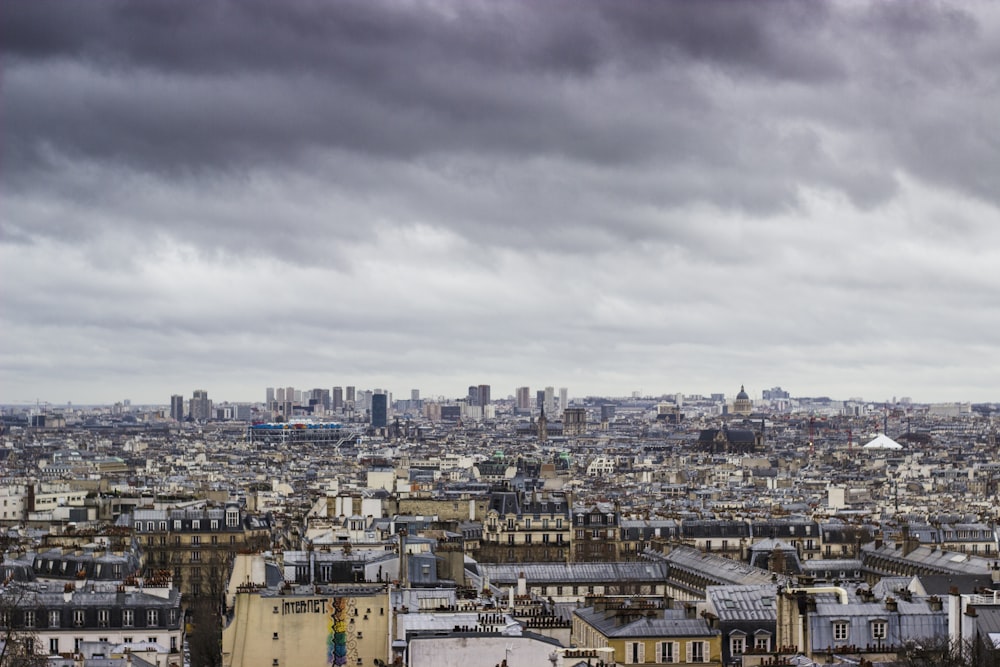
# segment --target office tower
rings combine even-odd
[[[467,398],[467,403],[470,405],[479,405],[479,387],[476,385],[472,385],[468,387]]]
[[[344,406],[344,396],[343,387],[337,386],[333,387],[332,396],[332,408],[335,410],[341,410]]]
[[[346,401],[353,404],[356,400],[356,390],[354,386],[346,386]]]
[[[484,407],[490,404],[491,400],[491,389],[490,385],[484,384],[480,384],[477,389],[478,401],[477,405]]]
[[[383,428],[387,426],[387,419],[388,415],[387,402],[388,398],[386,394],[379,393],[371,395],[371,426],[375,428]]]
[[[544,388],[544,403],[546,412],[550,415],[555,414],[555,405],[554,388],[550,386]]]
[[[284,403],[286,399],[285,396],[285,388],[277,388],[275,395],[275,401],[279,403]]]
[[[207,421],[211,416],[211,401],[208,399],[207,390],[195,390],[191,399],[189,413],[192,420],[197,421]]]
[[[270,406],[275,400],[275,389],[272,387],[266,387],[266,396],[265,405]]]
[[[296,393],[294,387],[286,387],[285,392],[285,402],[298,403],[295,395]]]
[[[182,421],[184,417],[184,400],[182,395],[172,395],[170,401],[170,415],[173,420],[178,421]]]
[[[568,388],[563,387],[559,389],[559,410],[563,412],[567,409],[568,405]]]
[[[536,390],[536,407],[540,410],[545,407],[545,394],[544,390]]]
[[[410,400],[416,402],[420,400],[420,390],[418,389],[411,389],[411,396]]]
[[[615,415],[615,410],[616,406],[612,404],[605,404],[601,406],[601,421],[604,422],[614,419]]]
[[[526,386],[516,388],[515,394],[516,402],[516,406],[518,410],[530,410],[531,406],[530,401],[530,388]]]
[[[325,410],[329,410],[331,406],[330,390],[323,388],[315,388],[309,393],[311,394],[309,403],[312,405],[321,405]]]

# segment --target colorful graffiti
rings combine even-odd
[[[339,597],[331,599],[328,604],[329,622],[327,644],[327,664],[332,665],[346,665],[348,649],[347,643],[348,609],[348,599]]]

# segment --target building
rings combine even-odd
[[[772,584],[709,586],[706,591],[708,604],[708,612],[716,618],[722,638],[722,656],[725,664],[733,664],[742,659],[744,664],[750,664],[747,655],[770,653],[774,650],[774,639],[776,632],[776,607],[777,585]]]
[[[779,588],[777,592],[775,650],[787,654],[803,654],[815,661],[860,664],[862,660],[873,662],[887,662],[897,659],[897,653],[909,643],[917,643],[948,635],[949,616],[940,597],[919,598],[906,592],[898,599],[892,595],[880,600],[869,591],[861,589],[855,598],[845,588],[827,587]]]
[[[370,422],[372,427],[377,428],[386,428],[388,419],[388,405],[387,407],[388,398],[386,394],[382,393],[374,393],[371,398],[371,418]]]
[[[562,413],[567,409],[569,404],[568,399],[568,388],[563,387],[559,389],[559,409]]]
[[[170,418],[176,421],[183,421],[184,417],[184,400],[182,395],[175,395],[177,394],[171,396],[170,403]]]
[[[586,433],[587,415],[586,408],[565,408],[563,414],[563,435],[567,436],[576,435],[582,435]]]
[[[330,665],[378,665],[390,662],[390,620],[393,611],[386,584],[365,585],[361,584],[340,586],[279,584],[273,587],[247,584],[237,587],[228,622],[222,632],[222,664],[226,667],[318,667]]]
[[[332,410],[342,410],[344,407],[344,392],[343,387],[337,386],[332,388]]]
[[[696,663],[721,667],[722,663],[721,632],[709,626],[706,620],[696,616],[695,607],[673,608],[667,601],[645,600],[621,600],[605,598],[594,600],[593,605],[573,610],[573,646],[591,648],[613,648],[614,663],[626,665],[645,664]]]
[[[208,397],[207,391],[203,390],[195,390],[189,406],[189,416],[194,421],[206,421],[211,418],[212,410],[211,402]]]
[[[738,415],[749,416],[752,412],[752,403],[743,385],[741,385],[741,389],[738,393],[733,405],[733,413]]]
[[[573,544],[572,559],[576,562],[593,562],[616,561],[618,556],[620,536],[619,527],[619,514],[614,506],[607,503],[597,503],[589,507],[575,507],[573,514]]]
[[[268,549],[271,545],[271,521],[269,517],[246,513],[237,503],[230,503],[222,507],[207,507],[167,510],[137,509],[130,515],[124,515],[120,522],[131,526],[147,556],[145,566],[147,572],[169,569],[175,586],[186,596],[217,595],[225,583],[231,560],[235,553]]]
[[[484,532],[478,560],[492,562],[567,562],[569,554],[571,531],[570,505],[565,494],[555,492],[540,494],[511,491],[492,492],[484,523]]]
[[[35,655],[69,657],[81,653],[85,642],[101,642],[109,645],[114,653],[140,652],[150,650],[157,658],[154,665],[182,665],[184,633],[180,594],[171,584],[169,573],[160,572],[144,580],[129,578],[121,582],[94,582],[82,578],[58,587],[49,584],[10,582],[0,587],[0,595],[6,603],[0,613],[0,627],[7,638],[22,636],[32,643]]]
[[[530,388],[526,386],[521,387],[517,387],[515,391],[515,399],[516,409],[519,411],[531,411]]]

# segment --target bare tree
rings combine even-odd
[[[1000,651],[989,642],[982,641],[981,639],[956,642],[946,636],[942,636],[909,642],[898,654],[898,664],[902,667],[1000,667]]]
[[[35,592],[30,588],[18,582],[11,582],[0,586],[0,645],[0,667],[40,667],[46,664],[46,656],[37,652],[37,632],[34,628],[34,623],[26,621],[30,614],[35,614],[37,605]]]

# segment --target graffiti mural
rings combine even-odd
[[[329,623],[327,643],[327,664],[332,665],[346,665],[348,652],[347,639],[348,615],[348,599],[339,597],[329,601]]]

